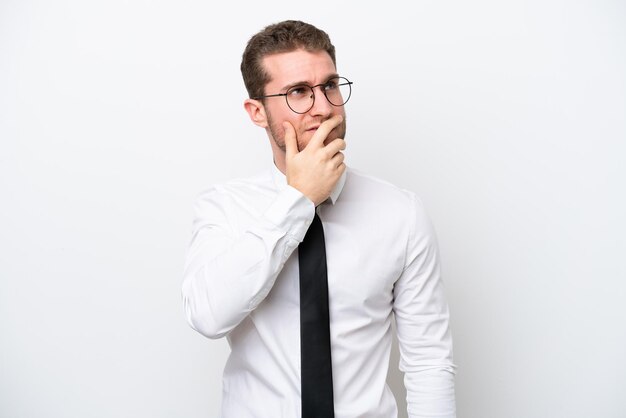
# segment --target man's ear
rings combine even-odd
[[[252,122],[258,126],[263,128],[267,128],[268,124],[266,112],[264,106],[261,101],[253,99],[246,99],[244,102],[244,107],[248,114]]]

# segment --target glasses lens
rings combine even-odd
[[[341,77],[337,77],[330,80],[323,86],[324,92],[328,100],[332,105],[337,106],[341,106],[345,104],[349,99],[351,95],[351,83],[345,78]]]
[[[289,89],[286,96],[288,106],[296,113],[305,113],[309,111],[313,105],[314,99],[313,91],[311,87],[305,85],[301,86],[296,86]]]
[[[346,78],[340,77],[336,77],[329,80],[320,87],[328,101],[335,106],[343,106],[349,99],[351,95],[351,83]],[[314,103],[314,90],[309,86],[304,85],[292,87],[286,92],[286,98],[288,106],[295,112],[300,114],[307,113],[312,107]]]

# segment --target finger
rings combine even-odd
[[[334,155],[331,159],[331,162],[334,167],[338,167],[344,162],[345,156],[343,153],[339,152],[338,153]]]
[[[322,147],[325,140],[333,129],[340,125],[343,121],[343,117],[341,115],[337,115],[323,122],[316,131],[311,139],[310,144],[313,144],[317,147]]]
[[[284,138],[286,150],[286,157],[291,157],[299,152],[295,130],[293,126],[292,126],[290,122],[283,122],[284,134]]]
[[[336,138],[327,145],[325,147],[325,152],[326,150],[328,156],[331,157],[336,154],[336,153],[345,149],[346,147],[346,141],[341,138]]]

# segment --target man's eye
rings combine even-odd
[[[326,91],[333,90],[338,88],[338,84],[336,80],[332,80],[324,84],[324,88]]]
[[[288,95],[292,97],[299,97],[303,96],[307,94],[306,88],[304,87],[294,87],[288,91]]]

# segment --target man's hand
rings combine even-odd
[[[331,131],[342,123],[343,119],[342,115],[337,115],[321,124],[304,150],[299,152],[295,130],[289,122],[284,122],[286,153],[286,171],[287,183],[298,190],[312,201],[317,206],[328,198],[334,187],[346,168],[342,151],[346,146],[345,139],[337,138],[324,146],[324,142]]]

